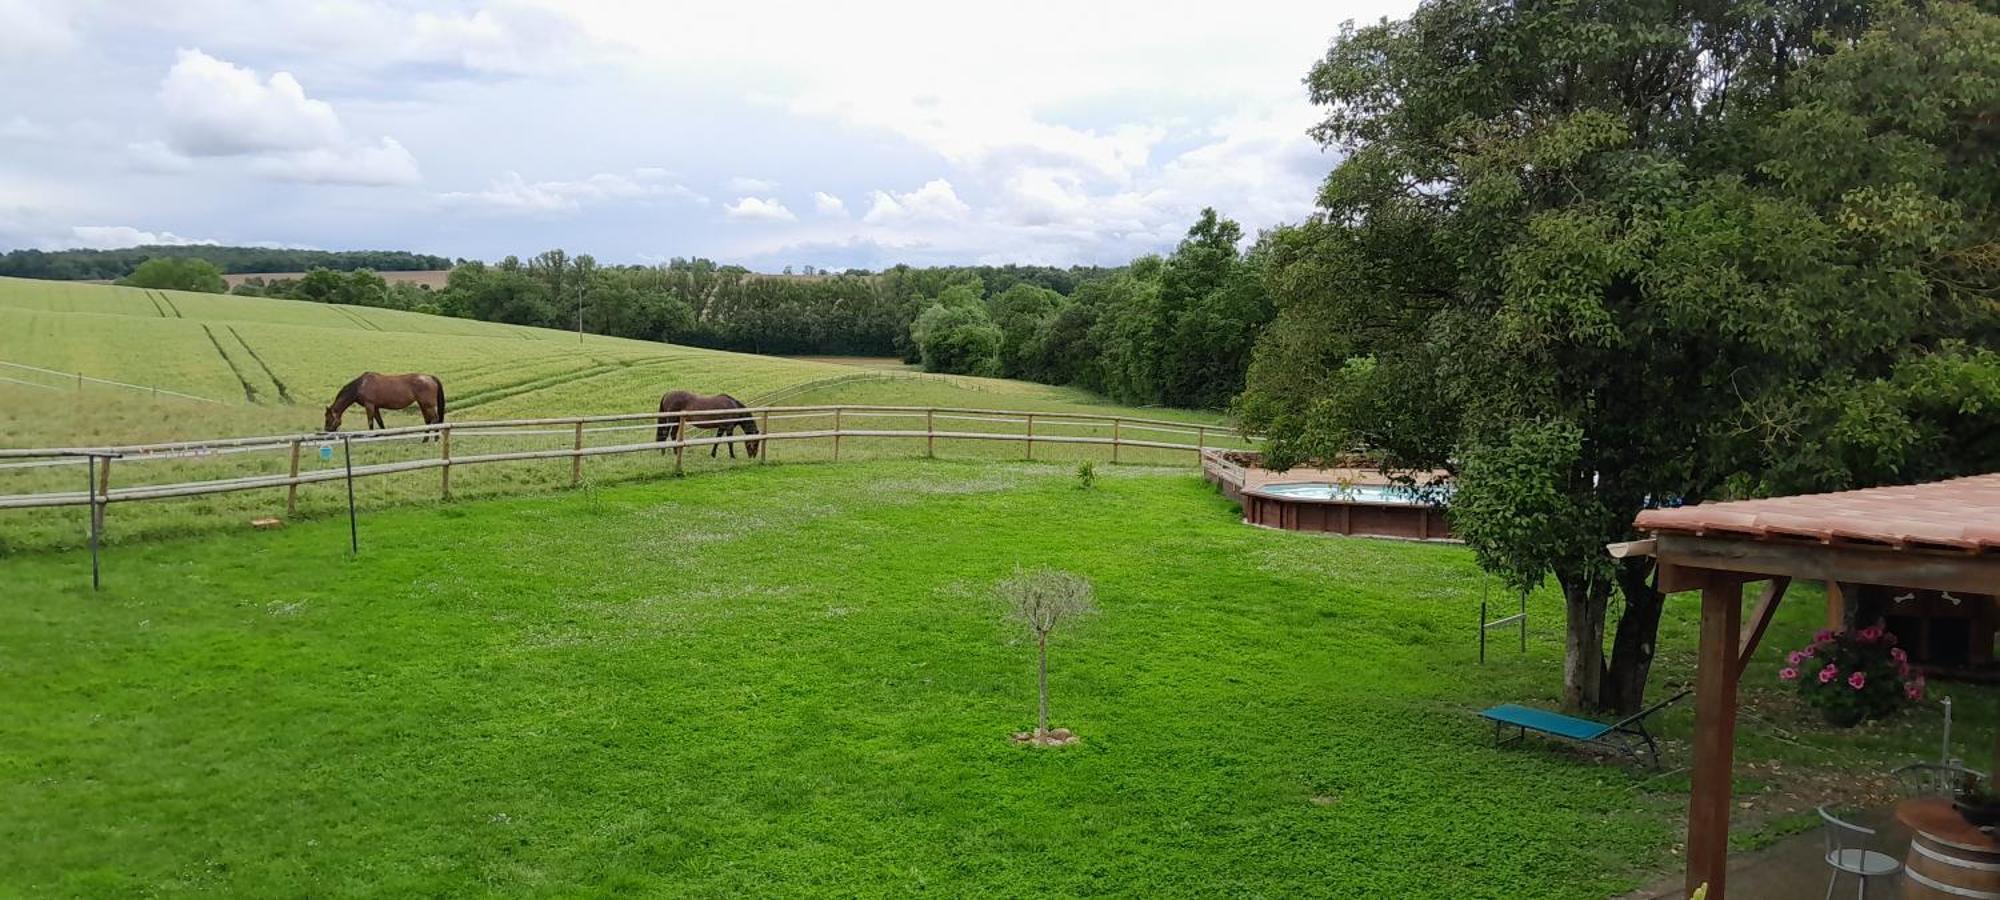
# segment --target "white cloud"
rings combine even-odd
[[[181,152],[198,156],[229,156],[271,151],[315,150],[344,141],[345,134],[337,115],[328,103],[307,97],[301,84],[289,73],[277,72],[261,83],[254,72],[194,50],[183,50],[163,81],[159,93],[173,143]]]
[[[861,221],[872,224],[912,220],[950,221],[964,218],[970,211],[970,207],[961,200],[950,183],[943,179],[933,179],[915,191],[904,193],[892,193],[879,190],[872,192],[872,205]]]
[[[599,173],[580,180],[567,181],[559,180],[529,182],[518,173],[510,171],[481,191],[444,193],[437,196],[448,205],[486,209],[490,211],[527,214],[576,211],[588,205],[662,197],[686,199],[705,205],[709,200],[681,185],[658,183],[666,173],[660,169],[648,167],[635,171],[632,177],[609,173]]]
[[[416,161],[402,145],[393,139],[385,137],[376,145],[359,144],[316,148],[293,153],[272,155],[255,159],[250,166],[252,172],[277,180],[316,184],[367,186],[413,185],[421,181],[421,177]]]
[[[797,222],[797,216],[777,200],[752,197],[742,197],[733,203],[724,205],[725,216],[730,219],[746,221]]]
[[[822,216],[831,216],[844,217],[847,213],[844,201],[837,196],[824,192],[815,192],[813,196],[815,211]]]
[[[742,176],[736,176],[728,179],[727,186],[729,191],[741,194],[768,194],[776,190],[778,186],[777,182],[758,178]]]
[[[164,142],[156,140],[129,143],[126,148],[126,158],[128,167],[135,171],[156,174],[175,174],[190,171],[193,167],[193,160],[167,146]]]
[[[129,148],[136,163],[157,172],[187,169],[172,156],[249,158],[248,171],[270,179],[315,184],[370,186],[400,186],[418,183],[422,178],[415,158],[395,139],[384,136],[373,142],[350,139],[331,104],[307,96],[302,85],[289,73],[279,72],[260,82],[256,73],[200,51],[183,49],[161,85],[159,95],[167,120],[171,146],[157,141],[134,144]]]
[[[129,226],[84,225],[71,227],[67,236],[44,241],[41,249],[51,250],[72,249],[115,249],[146,245],[215,245],[218,241],[210,239],[184,237],[170,232],[145,231]]]

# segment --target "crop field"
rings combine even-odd
[[[1119,407],[1079,390],[1003,380],[929,375],[881,361],[827,361],[759,356],[384,310],[271,299],[0,278],[0,446],[95,446],[316,431],[337,387],[364,370],[434,372],[446,384],[449,419],[454,422],[651,411],[667,389],[730,394],[755,405],[874,404],[1128,415],[1208,425],[1220,423],[1213,413]],[[252,518],[285,513],[287,495],[280,489],[179,500],[116,504],[107,516],[107,539],[114,542],[205,528],[241,528]],[[119,463],[112,474],[117,488],[287,472],[287,453],[263,452]],[[454,497],[476,497],[569,486],[570,464],[557,460],[463,468],[452,475]],[[0,510],[0,553],[76,545],[85,537],[81,510]],[[359,501],[368,506],[434,501],[443,493],[436,477],[417,473],[358,481]],[[77,490],[85,475],[80,465],[0,467],[0,494]],[[567,448],[567,431],[535,434],[458,434],[460,454]],[[662,475],[666,461],[651,455],[595,457],[585,473],[596,484]],[[356,446],[356,465],[432,457],[439,447],[410,440]],[[920,455],[923,442],[898,437],[845,440],[842,459]],[[302,487],[296,499],[295,518],[344,511],[344,492],[330,485]],[[936,449],[943,454],[1018,459],[1019,445],[945,440]],[[776,461],[805,462],[830,459],[834,449],[823,441],[770,444]],[[587,436],[588,446],[641,442],[652,434],[643,422]],[[1104,448],[1044,445],[1036,455],[1043,460],[1107,460]],[[968,418],[940,421],[940,429],[1017,433],[1023,426]],[[1042,434],[1109,437],[1107,425],[1043,423]],[[922,428],[921,423],[856,414],[845,419],[846,428]],[[1190,463],[1191,455],[1127,448],[1122,461]],[[771,422],[774,432],[828,429],[830,416]],[[303,471],[339,464],[307,445]],[[84,382],[22,366],[124,382],[140,388]],[[391,426],[419,423],[415,409],[384,414]],[[731,464],[696,452],[690,466],[697,470]],[[364,428],[361,410],[353,409],[345,421],[348,431]],[[1176,440],[1135,427],[1125,438]],[[151,394],[154,387],[215,402]]]
[[[1120,466],[1083,491],[1064,467],[973,460],[886,460],[849,465],[753,467],[562,494],[367,513],[358,558],[349,560],[343,520],[113,547],[103,593],[91,594],[82,553],[37,553],[5,561],[11,593],[0,614],[0,717],[0,895],[636,894],[685,896],[1090,894],[1405,897],[1606,897],[1674,866],[1690,709],[1664,714],[1668,768],[1662,775],[1540,742],[1497,749],[1472,710],[1494,702],[1552,703],[1561,659],[1560,599],[1536,593],[1528,653],[1509,647],[1478,666],[1471,624],[1490,588],[1462,547],[1334,538],[1243,528],[1230,505],[1185,471]],[[1876,770],[1935,751],[1938,721],[1923,709],[1855,732],[1827,733],[1775,685],[1778,654],[1815,627],[1815,597],[1790,600],[1747,680],[1741,796],[1779,812],[1809,801],[1773,773]],[[1034,750],[1007,740],[1034,717],[1033,646],[1003,623],[990,587],[1020,566],[1071,568],[1096,580],[1101,613],[1056,636],[1051,667],[1054,719],[1083,737],[1076,747]],[[1694,604],[1669,605],[1655,695],[1691,678]],[[1956,733],[1983,741],[1995,721],[1991,695],[1965,692]],[[1777,815],[1741,827],[1746,839],[1799,820]]]

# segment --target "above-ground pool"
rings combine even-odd
[[[1283,529],[1422,540],[1454,540],[1440,502],[1407,487],[1377,484],[1278,483],[1242,490],[1243,519],[1250,524]]]

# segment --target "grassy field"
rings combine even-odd
[[[641,412],[656,409],[659,395],[674,388],[731,394],[749,403],[795,405],[849,403],[1124,414],[1205,424],[1221,421],[1212,413],[1118,407],[1083,391],[1003,380],[927,375],[886,360],[776,358],[537,329],[377,309],[60,282],[0,279],[0,379],[0,424],[6,447],[89,446],[307,432],[321,427],[321,410],[341,384],[364,370],[432,372],[445,382],[451,421]],[[194,528],[242,528],[250,518],[284,513],[284,491],[268,490],[196,499],[116,505],[107,519],[110,541],[184,533]],[[287,472],[289,453],[278,450],[195,459],[128,461],[114,467],[114,488]],[[568,486],[566,460],[457,469],[453,477],[454,495],[476,497]],[[75,546],[84,539],[82,511],[0,511],[0,553]],[[0,494],[79,489],[84,473],[76,466],[0,469]],[[442,492],[435,476],[425,473],[362,481],[364,503],[433,501]],[[490,436],[462,433],[458,453],[567,448],[569,434]],[[588,464],[597,483],[656,477],[663,472],[660,458],[604,457]],[[922,443],[907,439],[853,439],[843,443],[844,459],[921,454]],[[366,444],[355,453],[358,466],[435,455],[437,446],[406,443]],[[181,392],[217,402],[207,403],[37,373],[6,362]],[[939,453],[992,458],[1020,457],[1019,445],[944,441]],[[302,488],[299,515],[322,515],[343,507],[339,489]],[[789,462],[830,458],[830,441],[775,445],[775,454]],[[1044,445],[1038,456],[1055,459],[1105,459],[1106,450]],[[1189,462],[1193,455],[1127,449],[1122,459],[1142,463]],[[634,429],[586,436],[589,446],[636,442],[648,432]],[[919,422],[849,416],[848,427],[921,427]],[[805,431],[830,427],[826,418],[775,422],[773,430]],[[1043,426],[1042,432],[1108,437],[1108,427]],[[1021,425],[957,421],[959,430],[1021,432]],[[390,425],[417,424],[413,411],[386,413]],[[308,445],[305,468],[330,466]],[[361,411],[352,410],[347,427],[363,428]],[[1167,439],[1134,430],[1127,437]]]
[[[624,893],[685,896],[1090,894],[1405,897],[1605,897],[1675,864],[1690,709],[1665,714],[1669,771],[1659,776],[1542,743],[1496,749],[1472,710],[1493,702],[1551,703],[1560,667],[1559,602],[1537,594],[1529,652],[1506,648],[1478,667],[1471,624],[1488,587],[1462,548],[1246,529],[1214,491],[1189,474],[1124,466],[1083,492],[1065,467],[968,461],[884,461],[841,466],[778,465],[567,494],[364,513],[360,559],[347,558],[345,522],[133,545],[108,554],[106,591],[90,595],[83,555],[42,553],[6,561],[10,596],[0,616],[0,802],[0,895]],[[1937,719],[1922,712],[1838,736],[1815,727],[1772,682],[1773,661],[1814,627],[1811,595],[1793,598],[1748,679],[1741,753],[1747,836],[1799,804],[1798,783],[1764,774],[1873,771],[1934,751]],[[989,587],[1019,566],[1063,566],[1096,579],[1102,613],[1056,639],[1052,669],[1055,720],[1084,738],[1056,751],[1012,746],[1006,735],[1033,722],[1032,648],[1003,624]],[[1674,602],[1666,615],[1655,692],[1690,680],[1694,604]],[[1982,740],[1996,720],[1991,696],[1965,691],[1958,732]]]

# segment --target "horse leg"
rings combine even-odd
[[[716,433],[717,437],[725,437],[729,434],[727,425],[716,428]],[[722,445],[720,444],[711,444],[711,458],[716,458]]]
[[[736,457],[735,447],[736,442],[733,440],[727,443],[729,455],[733,461]],[[732,423],[725,432],[725,435],[732,435],[736,433],[738,426]]]

